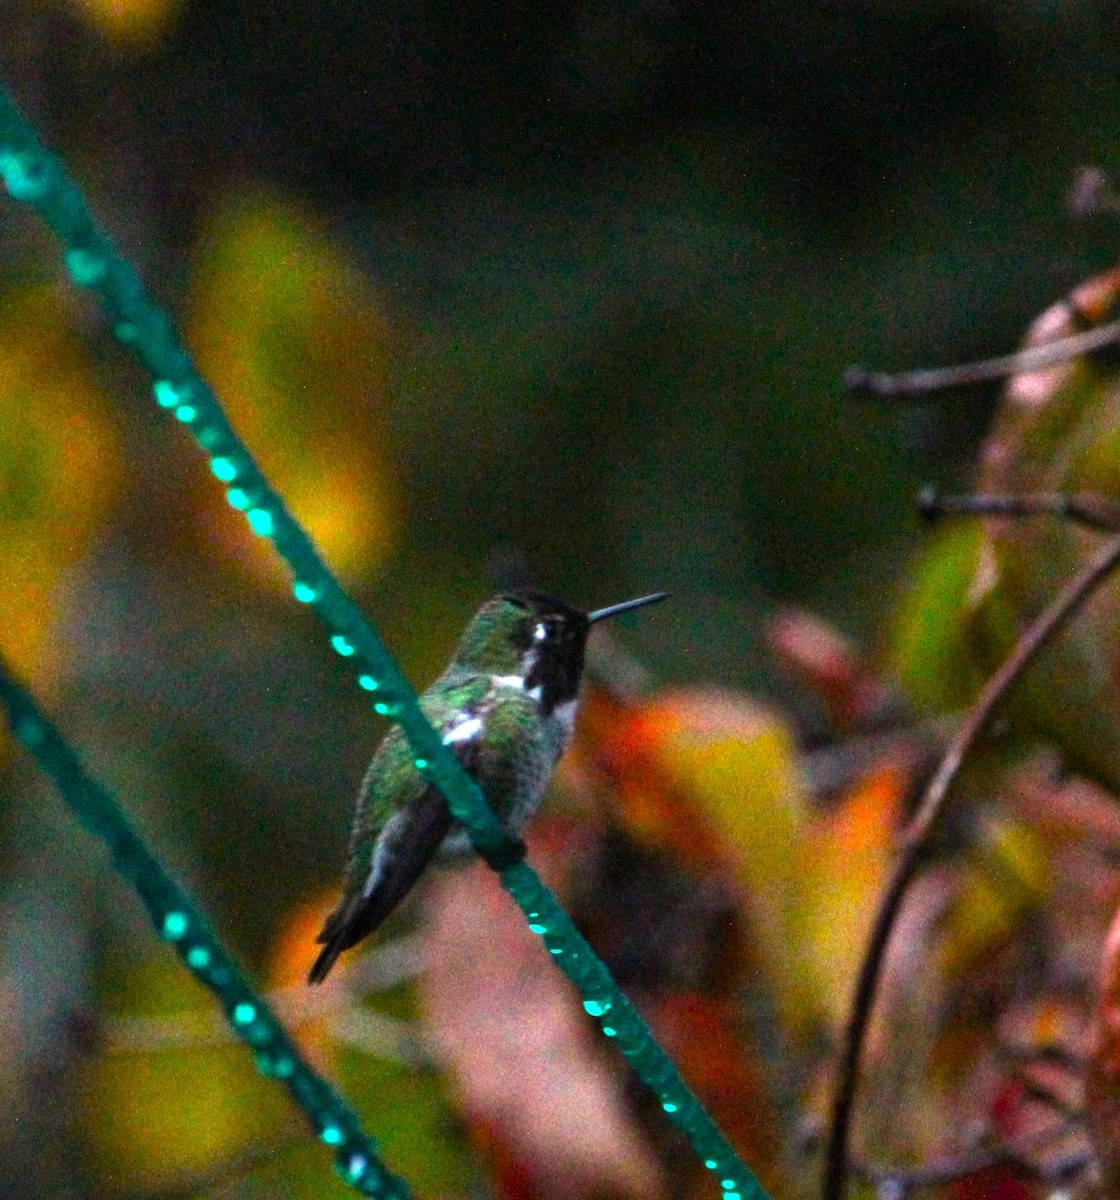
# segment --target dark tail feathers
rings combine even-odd
[[[316,941],[324,944],[309,974],[308,980],[312,985],[323,981],[342,952],[351,947],[376,930],[397,906],[435,855],[452,826],[452,819],[443,799],[435,789],[429,788],[409,807],[407,824],[407,836],[386,849],[385,857],[373,890],[342,901],[326,922]]]

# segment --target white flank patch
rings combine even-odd
[[[571,700],[555,706],[553,710],[552,716],[560,722],[570,736],[573,726],[577,704],[577,700]]]
[[[405,813],[397,812],[386,822],[375,843],[371,858],[371,867],[361,895],[368,900],[379,884],[385,872],[388,857],[392,854],[391,843],[398,838],[406,822]]]
[[[460,721],[454,725],[443,735],[442,740],[445,745],[468,740],[481,731],[482,727],[482,721],[480,717],[474,716]]]
[[[500,687],[504,686],[514,688],[518,690],[524,690],[524,677],[520,675],[491,675],[491,681],[494,686]]]

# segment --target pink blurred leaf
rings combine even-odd
[[[572,987],[555,968],[539,938],[530,931],[492,873],[479,863],[443,876],[430,889],[431,928],[427,939],[421,999],[425,1023],[435,1054],[451,1076],[464,1113],[483,1137],[498,1146],[491,1153],[507,1159],[506,1175],[516,1175],[517,1194],[537,1200],[601,1200],[605,1195],[625,1200],[658,1200],[665,1195],[658,1167],[624,1101],[618,1074],[606,1057]]]

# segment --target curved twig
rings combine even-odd
[[[843,375],[844,388],[855,394],[886,398],[923,394],[1000,379],[1068,362],[1089,353],[1120,342],[1120,319],[1100,325],[1088,330],[1028,347],[1017,352],[985,360],[939,368],[929,368],[895,374],[872,372],[861,366],[850,367]]]
[[[1028,628],[998,671],[991,676],[951,741],[915,813],[902,835],[901,849],[879,907],[861,967],[845,1036],[833,1109],[822,1188],[822,1200],[842,1200],[850,1167],[848,1142],[858,1080],[858,1070],[864,1038],[871,1017],[886,949],[907,890],[920,866],[930,834],[966,756],[985,729],[1000,703],[1034,658],[1068,622],[1091,593],[1120,563],[1120,537],[1112,538],[1095,558],[1063,588],[1040,617]]]
[[[924,488],[918,494],[917,503],[920,516],[931,521],[958,515],[1028,518],[1039,516],[1054,516],[1105,534],[1120,531],[1120,514],[1115,503],[1092,495],[1072,495],[1060,492],[1029,493],[1012,495],[987,493],[943,494],[932,488]]]

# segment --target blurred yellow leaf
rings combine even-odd
[[[909,584],[898,604],[889,634],[888,666],[914,704],[924,712],[942,712],[968,704],[984,677],[975,660],[968,615],[984,597],[977,584],[984,532],[975,521],[949,521],[933,535],[909,573]]]
[[[769,979],[787,1028],[806,1031],[823,1012],[819,981],[803,969],[797,943],[804,925],[802,882],[791,848],[801,840],[810,809],[792,730],[776,714],[736,693],[695,689],[663,693],[643,708],[643,722],[657,761],[670,783],[669,794],[685,798],[701,818],[724,861],[732,867],[747,899],[752,934],[758,948],[758,959]]]
[[[1037,832],[1021,823],[996,815],[986,814],[962,868],[961,886],[944,919],[938,951],[941,967],[947,979],[958,979],[971,967],[989,960],[1015,936],[1025,917],[1039,909],[1050,897],[1050,866]]]
[[[468,1190],[468,1183],[478,1175],[478,1168],[460,1121],[448,1096],[448,1085],[444,1076],[427,1065],[394,1061],[350,1048],[340,1056],[339,1085],[361,1115],[364,1126],[375,1134],[387,1163],[408,1180],[418,1196],[444,1197],[463,1196]],[[336,1194],[328,1188],[320,1165],[317,1179],[308,1190],[308,1196],[320,1200]],[[352,1189],[339,1187],[339,1199],[352,1195]]]
[[[833,1026],[838,1028],[846,1017],[853,987],[893,852],[893,841],[904,796],[911,783],[908,770],[885,761],[866,773],[832,808],[818,817],[797,842],[790,856],[805,898],[800,936],[800,954],[808,960],[812,974],[819,981]]]
[[[388,327],[369,285],[305,212],[277,199],[264,197],[228,203],[218,211],[205,235],[189,306],[188,336],[203,372],[220,396],[231,419],[278,490],[336,570],[347,582],[367,572],[389,553],[398,519],[398,502],[391,469],[392,456],[384,420],[388,371]],[[287,576],[272,553],[249,534],[242,521],[222,520],[214,528],[236,531],[238,558],[259,578],[287,587]]]
[[[120,449],[108,402],[94,384],[88,359],[66,320],[55,288],[46,285],[15,288],[0,296],[0,577],[4,579],[3,650],[18,671],[48,689],[59,664],[51,660],[52,643],[45,638],[67,570],[80,559],[119,489]]]
[[[105,1053],[89,1065],[81,1120],[98,1168],[119,1192],[166,1188],[233,1158],[249,1143],[272,1136],[287,1118],[288,1102],[279,1090],[258,1077],[246,1048],[237,1042],[221,1045],[191,1045]],[[185,1021],[213,1009],[213,1001],[169,954],[132,963],[118,984],[116,1004],[133,1016],[162,1016],[182,1012]]]
[[[170,31],[184,7],[184,0],[71,0],[71,5],[80,18],[97,31],[109,42],[121,48],[146,49],[153,47]]]

